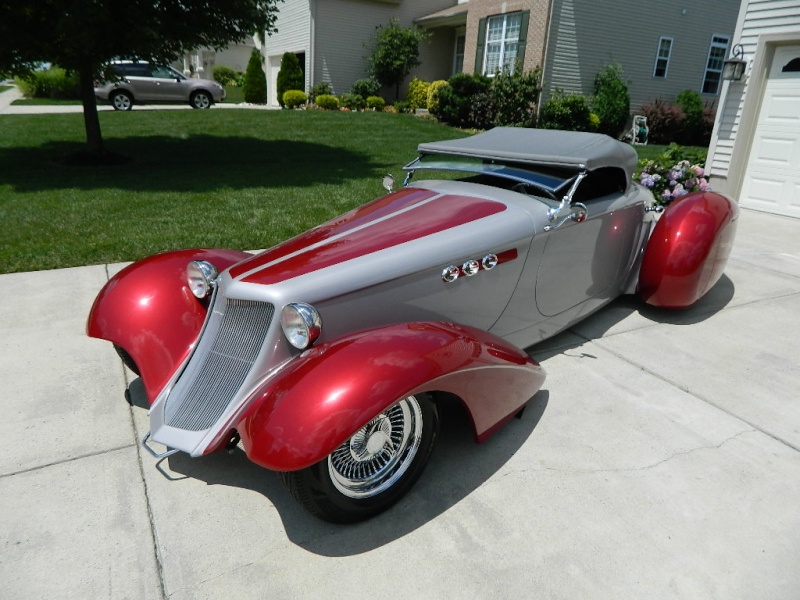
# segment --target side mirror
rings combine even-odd
[[[394,178],[392,174],[388,174],[383,177],[382,181],[382,185],[387,192],[391,192],[394,188],[396,183]]]
[[[587,219],[588,213],[587,207],[583,203],[577,202],[573,202],[570,207],[572,214],[571,216],[572,220],[578,223],[581,223]]]

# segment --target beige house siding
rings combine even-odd
[[[679,91],[689,89],[701,93],[707,58],[712,36],[716,34],[732,37],[735,28],[737,9],[731,0],[706,0],[702,3],[678,3],[673,0],[650,0],[644,10],[639,0],[616,0],[612,11],[607,3],[594,0],[553,0],[550,41],[545,62],[544,77],[544,99],[556,89],[588,95],[592,93],[594,77],[608,64],[619,64],[629,82],[632,111],[657,98],[672,102]],[[672,38],[672,49],[666,78],[653,77],[659,41],[662,36]],[[716,102],[717,94],[700,94],[707,102]]]
[[[414,24],[414,19],[455,4],[454,0],[404,0],[396,4],[375,1],[357,0],[316,0],[315,26],[317,55],[315,59],[314,82],[325,81],[330,82],[336,94],[347,93],[354,81],[368,76],[368,58],[377,26],[387,24],[395,17],[403,28]],[[431,39],[420,44],[420,58],[422,65],[413,71],[409,77],[417,76],[427,80],[449,77],[455,36],[451,30],[433,30]],[[393,90],[386,90],[387,97],[393,97]],[[401,95],[405,93],[404,84]]]
[[[321,80],[330,83],[336,95],[348,92],[354,81],[367,77],[369,48],[377,26],[387,24],[395,17],[403,28],[411,26],[416,18],[457,3],[453,0],[289,0],[280,6],[276,26],[279,32],[267,39],[266,48],[268,71],[271,67],[270,59],[286,52],[306,52],[306,91]],[[429,80],[450,77],[455,36],[452,29],[433,30],[430,40],[420,45],[421,66],[413,71],[409,78],[416,76]],[[385,90],[387,98],[393,98],[393,90]],[[405,93],[405,83],[400,94]]]
[[[737,196],[741,189],[743,172],[746,166],[761,100],[775,47],[785,43],[797,43],[800,39],[800,0],[742,0],[740,11],[733,42],[742,45],[745,58],[748,62],[745,78],[739,82],[724,82],[720,104],[710,146],[707,164],[711,177],[711,182],[715,189]]]

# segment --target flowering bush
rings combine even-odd
[[[655,160],[643,159],[639,164],[639,173],[633,177],[642,185],[652,191],[657,203],[662,204],[668,204],[672,201],[691,192],[710,190],[705,171],[701,164],[705,162],[705,157],[699,153],[686,150],[676,144],[671,144],[667,150]]]

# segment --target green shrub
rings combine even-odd
[[[449,85],[447,81],[443,80],[436,80],[429,85],[428,89],[427,102],[426,107],[431,114],[438,116],[439,108],[439,91],[444,87]]]
[[[407,113],[411,112],[410,106],[407,101],[395,101],[393,105],[394,111],[398,113]]]
[[[354,82],[350,90],[350,94],[356,94],[366,98],[370,96],[379,96],[382,85],[375,79],[370,77],[371,78],[361,79]]]
[[[231,67],[224,65],[216,65],[213,69],[213,79],[224,86],[236,86],[241,74]]]
[[[492,80],[491,90],[496,112],[493,122],[495,126],[512,126],[533,127],[536,122],[536,110],[541,89],[540,82],[541,74],[540,69],[537,67],[526,74],[518,67],[512,74],[507,71],[498,72]]]
[[[497,112],[497,108],[494,96],[492,95],[491,91],[476,93],[472,98],[470,107],[468,127],[478,129],[491,129],[496,119]]]
[[[327,110],[339,110],[339,100],[335,96],[328,94],[323,94],[318,96],[317,95],[315,102],[318,107]]]
[[[592,102],[592,110],[599,118],[598,132],[617,138],[621,136],[628,122],[630,113],[630,99],[627,83],[622,79],[623,71],[619,65],[609,65],[596,75],[594,82],[594,96]]]
[[[59,67],[53,67],[46,70],[35,71],[23,79],[17,79],[16,81],[25,96],[31,98],[66,99],[80,99],[80,92],[78,79],[76,74],[70,73]]]
[[[321,81],[323,82],[319,82],[312,87],[309,94],[309,100],[314,103],[316,98],[321,95],[332,95],[332,88],[329,82]]]
[[[366,99],[366,105],[368,109],[380,112],[384,110],[386,102],[382,97],[378,96],[371,96]]]
[[[359,94],[347,93],[341,95],[339,99],[340,106],[347,109],[357,111],[366,109],[366,102],[363,96]]]
[[[450,78],[448,86],[441,87],[438,94],[439,102],[437,118],[453,126],[469,128],[474,126],[472,122],[473,113],[472,108],[473,99],[477,94],[488,93],[490,86],[490,81],[487,76],[464,73],[458,73]]]
[[[305,85],[304,76],[298,57],[294,53],[288,52],[283,55],[276,82],[279,105],[284,106],[283,101],[283,96],[286,91],[293,90],[304,89]]]
[[[427,109],[428,88],[430,87],[430,84],[424,80],[414,77],[409,85],[406,99],[412,111],[421,108]]]
[[[706,145],[709,143],[702,144],[705,137],[704,126],[704,104],[698,92],[691,90],[683,90],[677,96],[675,104],[682,110],[685,116],[681,128],[681,133],[676,140],[679,144],[690,145]],[[710,130],[708,136],[710,140]]]
[[[566,94],[558,91],[542,105],[540,113],[538,127],[545,129],[554,129],[576,131],[591,131],[591,119],[589,107],[585,97],[578,94]]]
[[[266,101],[266,77],[262,67],[263,57],[258,49],[253,49],[248,63],[243,84],[244,101],[253,104],[264,104]]]
[[[293,109],[305,104],[307,100],[307,95],[301,90],[287,90],[283,96],[283,104],[286,108]]]

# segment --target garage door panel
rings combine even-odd
[[[770,86],[771,95],[764,100],[760,125],[773,126],[785,126],[800,129],[800,103],[798,100],[797,91],[788,89],[784,93],[780,93],[774,84]]]
[[[794,59],[800,57],[800,46],[784,46],[776,49],[769,77],[765,85],[764,94],[745,174],[740,198],[742,206],[793,216],[800,217],[800,72],[784,70],[784,66]]]
[[[751,168],[767,167],[787,169],[795,169],[800,163],[800,136],[789,134],[784,132],[778,133],[763,132],[760,136],[755,139],[751,154]]]

